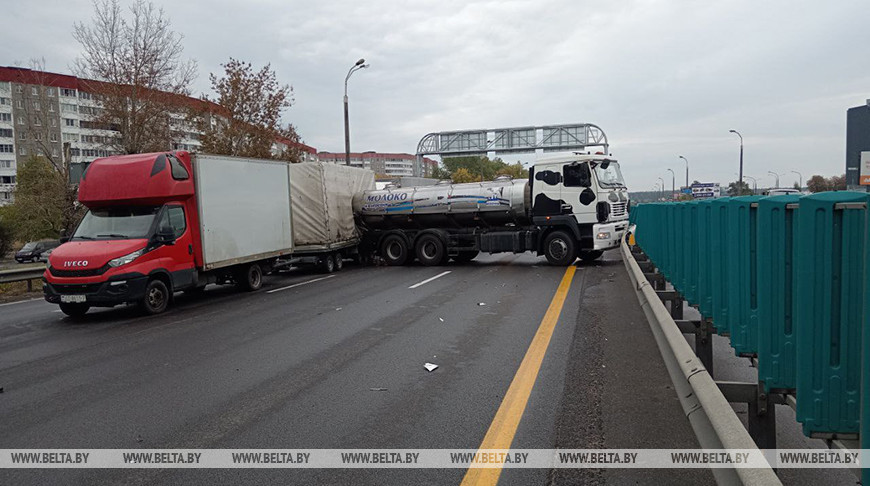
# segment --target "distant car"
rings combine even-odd
[[[801,194],[801,191],[796,189],[786,188],[776,188],[774,189],[770,189],[763,192],[763,195],[771,196],[782,195]]]
[[[41,241],[35,241],[26,243],[15,255],[15,260],[19,263],[21,263],[47,260],[48,253],[52,250],[60,245],[60,240],[43,240]]]

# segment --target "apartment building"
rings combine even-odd
[[[62,161],[64,143],[69,143],[72,182],[76,182],[84,167],[96,158],[112,155],[107,143],[117,132],[104,129],[91,121],[102,109],[87,88],[87,83],[74,76],[33,70],[24,68],[0,66],[0,205],[10,204],[16,181],[17,166],[32,155],[46,155]],[[179,105],[179,113],[169,113],[174,130],[185,135],[166,150],[185,150],[193,152],[200,148],[200,133],[188,123]],[[317,149],[306,145],[278,139],[272,147],[277,152],[290,144],[299,148],[305,161],[317,160]],[[198,99],[178,96],[179,103],[201,103]]]

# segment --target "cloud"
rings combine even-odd
[[[822,4],[802,0],[705,2],[636,0],[613,2],[571,1],[355,1],[304,2],[219,0],[164,3],[164,7],[185,39],[186,53],[199,61],[201,72],[195,90],[208,91],[208,72],[216,72],[230,56],[260,65],[270,62],[282,80],[294,86],[297,103],[285,116],[298,126],[305,141],[321,150],[338,151],[343,148],[342,96],[345,73],[358,58],[365,58],[371,67],[354,75],[349,84],[352,144],[354,150],[413,152],[421,136],[433,131],[582,122],[596,123],[606,131],[630,186],[645,191],[670,168],[682,174],[681,154],[689,158],[692,179],[727,182],[737,170],[737,138],[727,130],[739,129],[746,139],[745,173],[759,177],[760,185],[773,184],[766,171],[833,174],[844,172],[845,110],[870,98],[870,69],[862,50],[870,43],[865,2],[847,0]],[[46,56],[50,68],[65,71],[78,50],[70,35],[72,22],[90,18],[90,3],[72,0],[60,8],[36,4],[19,4],[5,32],[9,42],[0,47],[0,55],[9,60]]]

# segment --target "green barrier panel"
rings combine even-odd
[[[729,199],[728,208],[728,224],[727,231],[728,251],[727,255],[728,317],[728,326],[730,333],[730,342],[737,356],[753,357],[757,351],[757,295],[758,289],[757,282],[756,255],[757,205],[762,196],[742,196]]]
[[[673,283],[675,275],[675,262],[677,258],[676,243],[674,236],[674,228],[676,224],[676,204],[672,203],[665,203],[663,232],[665,237],[664,245],[665,249],[660,269],[667,280]]]
[[[851,192],[828,192],[801,198],[798,219],[797,257],[796,366],[796,417],[803,425],[804,434],[857,433],[859,426],[859,395],[861,356],[861,329],[863,305],[863,278],[865,251],[867,194]]]
[[[763,383],[766,392],[787,392],[795,389],[795,328],[794,324],[795,288],[795,243],[797,239],[797,206],[800,199],[799,195],[783,195],[763,198],[758,203],[757,259],[759,296],[758,301],[758,379]]]
[[[685,263],[683,267],[683,284],[685,288],[682,292],[689,304],[697,306],[699,304],[698,295],[698,281],[699,277],[698,272],[699,243],[698,218],[699,206],[697,202],[690,201],[682,204],[683,208],[683,256]]]
[[[712,268],[712,254],[711,250],[712,240],[711,232],[712,204],[713,200],[705,200],[697,202],[698,210],[697,216],[698,264],[698,279],[697,288],[698,310],[704,318],[712,318],[712,281],[713,277]]]
[[[712,292],[711,311],[714,325],[718,334],[727,336],[729,331],[728,324],[728,286],[726,276],[728,267],[726,262],[728,245],[727,240],[727,211],[730,198],[724,197],[711,202],[710,234],[711,238],[710,250],[711,260],[711,288]]]

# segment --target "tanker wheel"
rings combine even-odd
[[[338,271],[342,270],[344,262],[343,260],[343,256],[340,252],[336,252],[335,254],[334,252],[334,266],[336,271]]]
[[[261,289],[263,282],[263,272],[261,266],[257,263],[251,263],[238,269],[235,278],[237,286],[244,291],[255,291]]]
[[[544,251],[547,259],[550,264],[558,266],[567,266],[571,264],[575,261],[576,257],[575,243],[572,237],[563,231],[554,231],[547,236],[544,243]]]
[[[332,273],[336,268],[336,261],[332,254],[326,254],[321,261],[319,265],[320,271],[323,273]]]
[[[409,248],[405,239],[397,234],[392,234],[385,237],[381,244],[381,255],[387,264],[391,266],[401,266],[407,262],[409,254]]]
[[[475,258],[479,255],[479,251],[475,250],[468,251],[461,251],[455,256],[451,258],[458,263],[465,263],[469,262]]]
[[[415,251],[417,258],[422,265],[427,266],[435,266],[443,264],[447,256],[446,247],[442,239],[436,235],[431,233],[427,233],[418,237],[415,247]]]

